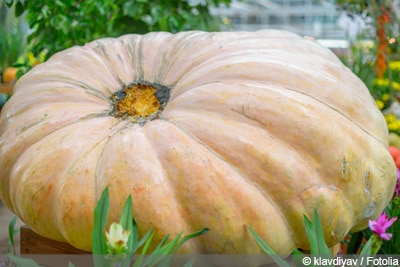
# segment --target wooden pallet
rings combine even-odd
[[[75,267],[89,267],[93,265],[92,255],[88,252],[76,248],[66,243],[53,240],[43,237],[34,232],[30,227],[25,225],[20,228],[20,251],[21,257],[32,259],[41,266],[57,267],[62,266],[68,266],[69,261],[73,263]]]
[[[88,254],[88,252],[78,249],[66,243],[53,240],[43,237],[34,232],[30,227],[26,226],[22,226],[20,230],[20,248],[21,254]]]

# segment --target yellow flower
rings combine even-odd
[[[388,79],[375,79],[374,82],[375,85],[385,87],[389,86],[390,82]]]
[[[385,115],[385,117],[387,123],[393,122],[397,120],[396,116],[393,114],[389,114]]]
[[[377,99],[375,101],[379,109],[382,110],[384,106],[384,104],[381,100]]]
[[[27,55],[28,61],[30,65],[33,65],[36,61],[36,59],[33,53],[32,52],[28,52]]]
[[[28,63],[30,66],[34,66],[43,62],[44,62],[45,56],[46,55],[45,52],[41,52],[38,56],[39,57],[35,57],[35,55],[31,52],[27,52],[27,55]]]
[[[388,93],[384,94],[383,94],[381,98],[383,102],[390,100],[390,94],[386,94]]]
[[[392,83],[393,89],[394,89],[398,91],[400,91],[400,83],[396,82],[394,82]]]
[[[389,131],[394,131],[396,132],[400,130],[400,121],[395,121],[388,123],[388,127]]]
[[[400,61],[391,61],[389,64],[390,69],[393,71],[400,71]]]
[[[390,114],[385,115],[385,118],[389,131],[394,132],[400,132],[400,121],[394,114],[390,113]]]

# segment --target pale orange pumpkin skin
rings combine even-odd
[[[289,253],[296,247],[307,249],[309,245],[304,230],[303,215],[312,216],[314,208],[319,212],[328,244],[336,244],[349,232],[365,228],[369,219],[377,218],[392,196],[396,178],[396,169],[388,150],[388,135],[385,121],[365,86],[332,52],[316,43],[293,34],[279,31],[227,33],[182,32],[177,34],[155,33],[101,39],[80,47],[74,47],[57,54],[22,77],[16,84],[13,96],[3,109],[0,120],[0,168],[2,172],[0,195],[5,204],[40,235],[69,243],[78,248],[90,251],[94,207],[103,189],[109,186],[112,207],[110,222],[117,221],[127,195],[132,195],[134,207],[133,212],[142,235],[152,225],[157,232],[156,241],[169,232],[172,237],[182,231],[186,234],[208,226],[208,233],[187,243],[181,252],[211,253],[262,253],[245,226],[251,226],[277,253]],[[110,115],[112,108],[111,96],[125,84],[141,80],[170,87],[170,100],[158,118],[139,125]]]

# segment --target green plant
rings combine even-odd
[[[14,237],[19,233],[19,229],[16,229],[15,226],[16,222],[18,218],[17,216],[14,216],[12,220],[10,221],[8,229],[9,241],[7,247],[7,253],[17,254],[16,253],[15,245],[15,241]]]
[[[142,238],[138,240],[139,233],[135,220],[132,216],[132,199],[129,195],[125,202],[118,225],[122,227],[129,235],[127,240],[123,243],[118,239],[118,246],[125,248],[122,250],[110,250],[111,245],[108,239],[106,229],[108,214],[110,208],[109,189],[105,188],[96,206],[94,214],[94,223],[92,235],[93,251],[93,259],[96,267],[120,266],[125,267],[131,266],[135,267],[154,266],[168,266],[171,259],[168,255],[172,255],[188,240],[206,233],[208,229],[204,228],[197,232],[183,236],[183,238],[181,233],[171,240],[169,234],[166,235],[154,250],[148,253],[148,249],[151,242],[153,243],[154,231],[151,227]],[[20,267],[41,267],[30,258],[21,258],[16,255],[14,244],[14,237],[20,231],[14,227],[18,217],[14,216],[9,225],[9,234],[8,257],[10,261]],[[182,267],[189,267],[193,265],[194,260],[190,260]],[[143,247],[139,253],[139,257],[133,262],[133,257],[141,247]],[[73,263],[69,263],[70,267],[74,266]]]
[[[360,39],[351,44],[349,51],[345,56],[341,56],[341,59],[351,70],[354,73],[363,81],[378,104],[379,108],[382,110],[388,109],[394,101],[398,101],[400,94],[400,61],[398,60],[389,61],[388,67],[383,78],[377,78],[375,62],[376,60],[376,53],[377,47],[373,40],[366,40]]]
[[[399,220],[395,221],[389,230],[393,233],[398,233],[393,235],[389,242],[384,242],[380,248],[381,249],[377,252],[383,254],[399,254],[400,252],[400,222]],[[387,215],[391,218],[396,218],[394,217],[400,218],[400,196],[398,196],[393,198],[393,199],[389,204],[386,210]],[[363,233],[368,237],[372,234],[370,229],[369,228],[364,231],[368,231],[368,234]],[[398,184],[400,184],[400,181],[398,181]]]
[[[47,58],[56,52],[75,45],[80,45],[101,37],[114,37],[128,33],[144,33],[152,31],[162,31],[175,32],[189,30],[218,30],[221,21],[210,14],[210,7],[222,4],[229,5],[232,0],[185,1],[170,1],[158,0],[154,1],[144,0],[105,0],[101,1],[95,0],[76,1],[72,0],[61,1],[45,0],[39,1],[7,0],[8,5],[15,5],[16,15],[19,16],[26,11],[26,19],[32,31],[28,39],[30,50],[36,55],[43,51],[47,51]]]
[[[341,266],[345,265],[343,263],[348,263],[344,260],[340,261],[333,261],[333,259],[338,258],[338,255],[334,255],[327,245],[324,237],[321,222],[318,214],[315,209],[312,221],[306,216],[304,216],[304,223],[306,232],[310,242],[310,250],[309,255],[316,257],[320,257],[326,259],[324,266],[334,266],[338,262],[342,263],[340,265]],[[271,256],[275,263],[282,267],[293,267],[293,264],[281,258],[250,226],[246,226],[264,252]],[[293,252],[294,266],[300,266],[309,265],[314,266],[312,262],[307,262],[310,264],[304,264],[303,260],[306,254],[296,249]],[[375,255],[371,249],[376,241],[371,237],[366,243],[361,251],[360,256]],[[353,263],[357,263],[357,261],[349,261]]]
[[[0,18],[0,72],[8,67],[10,67],[17,62],[18,58],[25,52],[26,46],[26,33],[21,24],[21,20],[16,18],[13,13],[13,7],[10,7],[10,9],[6,9],[1,0],[0,2],[0,10],[3,9],[4,17]]]
[[[359,37],[359,39],[351,43],[348,52],[340,57],[344,64],[349,67],[351,71],[357,75],[367,86],[370,90],[376,77],[374,65],[375,63],[375,58],[376,48],[373,40],[362,38],[364,37]],[[374,95],[373,90],[370,94]]]
[[[312,222],[307,216],[304,216],[305,231],[309,240],[310,246],[310,252],[314,255],[327,256],[332,254],[331,250],[328,247],[325,240],[321,223],[319,216],[315,209]],[[270,247],[268,245],[250,226],[246,226],[262,249],[268,254],[273,255],[275,260],[282,263],[276,254],[274,250]],[[304,254],[300,250],[296,249],[292,252],[295,254],[300,255]]]
[[[398,13],[393,6],[393,1],[389,0],[383,0],[379,1],[375,0],[368,1],[358,0],[344,1],[346,0],[333,0],[339,8],[347,12],[352,17],[361,15],[366,16],[365,22],[367,26],[358,37],[357,41],[351,44],[349,54],[344,60],[345,64],[367,85],[372,95],[378,102],[380,109],[386,109],[394,102],[398,102],[398,91],[400,88],[399,80],[393,72],[393,66],[392,61],[399,60],[400,53],[398,53],[399,33],[398,28],[399,20]]]
[[[124,205],[119,223],[126,232],[129,233],[128,239],[123,243],[117,245],[125,249],[116,251],[110,248],[113,244],[107,243],[107,235],[105,235],[107,221],[110,205],[109,192],[108,188],[105,188],[96,206],[94,214],[95,217],[92,238],[94,260],[96,267],[109,266],[110,263],[117,262],[122,266],[130,266],[134,255],[142,247],[139,258],[134,262],[133,267],[148,266],[154,266],[161,263],[162,266],[168,266],[168,262],[170,258],[165,256],[173,254],[188,240],[206,233],[208,229],[204,228],[199,231],[182,237],[182,233],[180,233],[174,238],[168,242],[170,236],[168,233],[146,259],[148,248],[153,239],[155,233],[152,226],[140,240],[138,240],[138,227],[135,220],[132,215],[132,199],[129,195]],[[111,256],[97,256],[100,255],[106,255],[111,253],[115,255]]]
[[[10,267],[15,267],[13,266],[22,267],[42,267],[33,260],[28,258],[23,258],[16,256],[15,239],[16,235],[19,233],[19,229],[15,229],[15,225],[18,219],[19,218],[15,215],[11,221],[10,222],[8,228],[9,241],[7,245],[7,266]]]
[[[379,254],[398,254],[400,251],[400,236],[398,233],[400,233],[400,220],[396,220],[392,222],[389,229],[391,233],[397,233],[391,237],[387,242],[383,242],[379,247],[376,252]],[[371,227],[358,232],[351,234],[348,242],[348,253],[357,253],[358,250],[362,248],[363,244],[362,240],[369,239],[374,236],[374,232]],[[397,184],[394,195],[392,200],[386,208],[384,214],[379,217],[386,216],[389,218],[400,218],[400,197],[399,193],[400,189],[400,176],[399,176]]]
[[[347,245],[347,249],[346,254],[359,254],[361,257],[366,255],[371,256],[378,254],[398,254],[400,250],[400,236],[391,234],[400,232],[400,223],[397,221],[400,214],[400,170],[398,170],[398,179],[393,196],[392,200],[389,204],[384,212],[375,220],[369,220],[369,228],[362,231],[350,234],[350,240],[346,241]],[[313,256],[322,256],[326,258],[331,258],[338,257],[327,246],[318,212],[315,209],[312,221],[304,215],[304,221],[305,229],[310,245],[310,254]],[[277,264],[282,267],[293,266],[280,257],[250,226],[246,226],[264,252],[270,255]],[[305,262],[298,262],[298,260],[304,258],[305,254],[296,248],[293,253],[296,266],[303,266]],[[364,262],[363,266],[367,265]],[[362,241],[367,240],[366,243]]]

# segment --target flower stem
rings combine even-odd
[[[378,252],[381,246],[383,241],[382,240],[378,235],[374,233],[372,236],[371,253],[371,255],[376,255]]]

